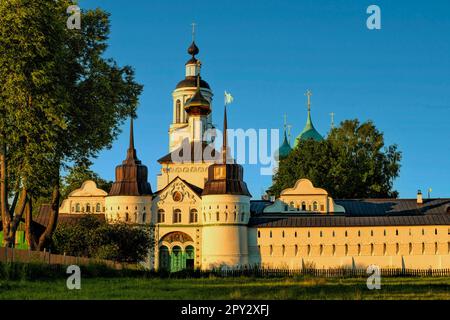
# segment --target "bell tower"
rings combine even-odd
[[[211,109],[213,93],[208,83],[202,79],[200,73],[201,67],[201,63],[196,56],[200,53],[195,41],[194,29],[193,31],[193,40],[187,51],[191,58],[185,63],[185,78],[178,83],[172,94],[173,102],[173,118],[169,130],[169,153],[180,147],[183,140],[187,138],[192,142],[191,137],[192,128],[190,128],[189,113],[186,111],[187,103],[199,89],[201,94],[208,102]],[[211,113],[207,114],[205,130],[211,130],[213,129]]]

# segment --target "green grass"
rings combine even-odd
[[[348,278],[344,279],[330,278],[313,278],[309,277],[276,279],[232,278],[170,279],[136,277],[106,278],[99,278],[83,278],[81,284],[81,290],[67,290],[65,279],[34,280],[0,280],[0,300],[7,299],[150,299],[450,299],[450,277],[440,278],[382,278],[381,290],[367,290],[366,279],[360,278]]]

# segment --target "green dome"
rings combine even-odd
[[[310,111],[308,109],[308,115],[306,124],[303,130],[297,137],[295,141],[295,146],[297,146],[299,140],[305,140],[312,139],[316,141],[320,141],[324,140],[322,136],[320,134],[315,128],[312,122],[311,117]]]
[[[286,132],[285,130],[284,133],[284,140],[282,144],[279,149],[275,152],[275,159],[277,160],[281,160],[287,158],[290,153],[292,150],[292,149],[287,139]]]

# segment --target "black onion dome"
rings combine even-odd
[[[176,89],[182,88],[193,87],[197,87],[197,78],[194,76],[188,76],[177,84]],[[207,89],[211,90],[211,89],[208,83],[200,78],[200,88]]]
[[[188,53],[189,54],[193,56],[197,55],[199,53],[199,49],[196,45],[194,41],[193,41],[191,45],[190,46],[187,51]]]
[[[109,193],[109,196],[135,196],[152,195],[151,185],[148,182],[148,169],[137,157],[134,144],[133,121],[131,118],[130,133],[130,144],[128,149],[126,158],[121,165],[117,166],[115,172],[116,178]]]

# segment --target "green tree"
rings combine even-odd
[[[399,175],[401,155],[395,144],[385,147],[383,134],[379,131],[371,121],[360,124],[358,120],[346,120],[332,130],[324,141],[317,142],[313,140],[300,141],[298,145],[287,158],[280,162],[279,169],[274,178],[274,183],[267,192],[272,195],[279,196],[282,190],[293,186],[299,178],[309,178],[315,186],[325,188],[334,198],[394,198],[398,196],[398,192],[393,189],[394,179]]]
[[[110,28],[109,15],[100,9],[83,11],[81,30],[70,30],[66,28],[67,15],[66,10],[72,2],[64,0],[5,0],[0,3],[0,205],[4,235],[3,243],[7,246],[13,246],[16,228],[25,214],[27,240],[32,248],[43,249],[48,245],[57,223],[60,192],[60,171],[68,163],[88,165],[101,149],[111,147],[112,142],[120,132],[120,126],[127,116],[134,116],[142,86],[134,82],[134,73],[130,66],[120,67],[112,60],[104,57]],[[32,198],[50,197],[52,209],[50,221],[43,233],[38,236],[32,231]],[[15,197],[10,206],[8,198],[12,193]]]
[[[98,174],[91,170],[85,165],[76,165],[71,167],[67,175],[62,179],[61,188],[61,199],[65,199],[71,192],[77,189],[81,186],[83,182],[87,180],[94,180],[99,188],[107,192],[110,190],[113,182],[102,179]]]
[[[150,248],[151,242],[149,229],[144,226],[135,226],[123,223],[111,224],[101,221],[93,214],[80,218],[76,224],[59,224],[53,236],[53,240],[52,247],[54,252],[77,256],[82,256],[103,259],[113,260],[123,262],[136,263],[145,260],[148,254]]]

